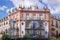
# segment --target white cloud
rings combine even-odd
[[[47,3],[50,10],[52,14],[60,14],[60,0],[42,0],[46,3]]]
[[[4,11],[4,10],[8,8],[5,6],[0,6],[0,10]]]
[[[31,5],[34,6],[37,4],[39,7],[39,8],[43,6],[44,5],[40,5],[42,4],[38,1],[40,0],[11,0],[9,1],[13,1],[12,2],[15,6],[16,7],[20,6],[18,5],[22,6],[25,5],[23,6],[27,6],[26,7]]]
[[[50,10],[52,14],[59,14],[60,12],[60,0],[41,0],[48,5],[48,7]],[[40,0],[9,0],[11,1],[12,1],[12,2],[15,6],[16,7],[17,7],[22,4],[22,5],[25,4],[23,5],[28,5],[29,7],[29,1],[33,6],[34,4],[35,6],[36,2],[40,9],[41,8],[44,6],[38,1]],[[26,2],[24,3],[23,1],[24,1]]]

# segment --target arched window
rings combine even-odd
[[[36,28],[36,24],[37,25],[34,21],[33,23],[33,28]]]
[[[54,36],[55,36],[55,29],[53,28],[51,28],[51,35]]]
[[[39,23],[36,21],[31,21],[29,24],[30,28],[35,28],[39,27]]]
[[[6,28],[6,34],[8,30]]]

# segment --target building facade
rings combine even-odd
[[[60,28],[60,24],[58,23],[60,23],[60,19],[56,18],[57,17],[52,17],[50,11],[47,7],[40,10],[39,11],[38,7],[34,9],[31,7],[27,9],[24,7],[19,7],[18,9],[16,8],[11,11],[13,12],[9,11],[9,13],[8,17],[6,17],[0,20],[0,38],[4,32],[5,33],[6,33],[12,37],[10,38],[20,38],[24,36],[26,34],[27,34],[31,37],[36,38],[34,37],[39,38],[49,38],[53,37],[57,34],[60,34],[60,30],[59,32]]]
[[[51,27],[50,31],[51,29],[51,35],[54,36],[60,36],[60,30],[59,32],[60,28],[60,22],[59,17],[58,19],[55,15],[54,18],[52,15],[51,17],[51,21],[50,19],[51,23],[50,25],[51,25],[50,29]]]

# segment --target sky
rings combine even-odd
[[[39,8],[43,8],[41,7],[46,6],[50,9],[51,14],[56,16],[60,17],[60,0],[0,0],[0,19],[2,19],[4,17],[8,16],[8,12],[9,10],[12,11],[10,10],[16,7],[17,9],[19,6],[23,6],[23,4],[26,8],[27,7],[31,6],[29,5],[36,6],[35,4],[37,4]],[[27,5],[28,6],[26,6],[26,5]]]

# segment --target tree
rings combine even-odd
[[[50,39],[52,40],[57,40],[55,37],[53,38]]]
[[[27,33],[23,38],[22,40],[29,40],[30,38],[30,37]]]
[[[60,38],[56,39],[59,40],[60,40]]]
[[[10,39],[9,35],[8,35],[4,33],[2,36],[2,40],[10,40]]]

